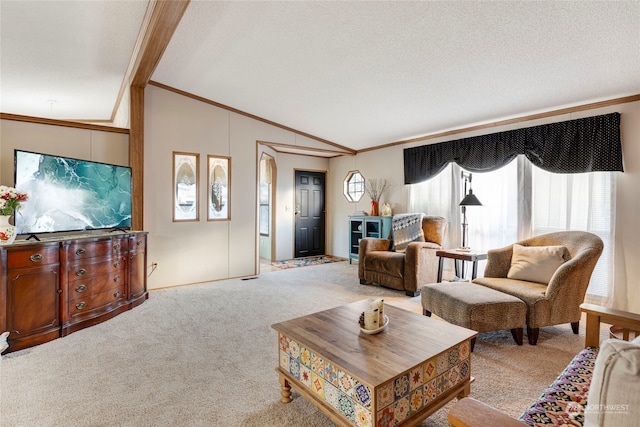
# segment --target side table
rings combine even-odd
[[[467,261],[472,262],[472,279],[477,278],[477,265],[478,261],[487,259],[487,253],[479,251],[461,251],[454,249],[450,249],[446,250],[437,250],[435,255],[439,257],[439,263],[437,277],[437,283],[442,281],[443,262],[444,258],[454,259],[455,271],[456,277],[461,277],[464,273],[464,262]],[[458,262],[458,261],[460,261],[460,267]],[[459,273],[462,272],[462,275]]]

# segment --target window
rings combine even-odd
[[[270,204],[271,184],[264,182],[260,182],[259,187],[259,232],[261,236],[269,236],[270,232]]]
[[[468,229],[468,245],[475,249],[497,248],[505,246],[518,240],[518,228],[517,165],[515,161],[502,168],[492,172],[480,173],[473,173],[471,188],[483,206],[469,206],[466,210]],[[445,243],[446,247],[455,248],[462,245],[462,216],[459,204],[464,197],[461,180],[461,169],[456,163],[451,163],[439,174],[429,180],[410,186],[409,211],[442,216],[448,219],[449,226]]]
[[[602,298],[611,297],[609,290],[613,288],[613,254],[615,210],[615,194],[616,176],[615,172],[598,172],[579,174],[555,174],[533,167],[533,185],[532,234],[535,235],[564,230],[584,230],[598,235],[603,241],[605,248],[592,274],[591,281],[587,292],[591,295]]]
[[[344,181],[344,194],[349,202],[358,202],[363,197],[365,190],[365,182],[364,178],[359,171],[355,170],[349,172],[346,177]]]
[[[603,299],[610,298],[613,285],[613,256],[616,172],[597,172],[573,174],[559,174],[547,172],[534,166],[522,155],[516,160],[495,171],[482,173],[473,173],[472,190],[484,206],[467,207],[468,232],[470,247],[478,249],[500,248],[534,235],[566,230],[581,230],[594,233],[602,239],[606,248],[596,266],[587,292],[592,297]],[[449,219],[448,247],[458,247],[461,243],[461,211],[458,204],[462,198],[461,168],[452,162],[439,174],[427,181],[409,186],[409,211],[443,216]]]

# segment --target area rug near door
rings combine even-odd
[[[272,262],[271,265],[278,268],[284,269],[316,265],[324,264],[328,263],[346,261],[346,258],[336,257],[328,255],[324,255],[322,256],[318,256],[299,258],[289,260]]]

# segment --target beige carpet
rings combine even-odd
[[[274,369],[278,362],[276,332],[269,327],[273,323],[365,298],[384,297],[385,302],[421,313],[420,297],[408,298],[403,293],[375,286],[358,285],[357,264],[341,262],[265,273],[252,280],[235,279],[154,291],[144,304],[107,322],[40,346],[6,355],[0,363],[0,426],[256,426],[332,426],[332,422],[296,393],[291,404],[281,404],[278,380]],[[573,335],[569,325],[541,329],[538,346],[516,346],[508,331],[481,335],[472,358],[472,395],[516,417],[536,398],[582,347],[584,338],[583,324],[580,335]],[[446,426],[446,407],[424,422],[424,426]]]

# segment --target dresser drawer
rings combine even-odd
[[[105,292],[125,284],[123,272],[116,272],[108,275],[96,276],[86,279],[82,279],[69,282],[68,290],[69,300],[73,300]]]
[[[66,248],[67,252],[67,259],[70,261],[84,259],[103,257],[110,255],[119,254],[127,251],[127,239],[119,238],[117,239],[113,239],[98,241],[86,241],[79,240],[72,243]]]
[[[88,295],[84,298],[80,298],[69,302],[69,316],[75,316],[102,308],[104,306],[121,301],[126,299],[124,283],[123,285],[105,292],[93,295]]]
[[[93,277],[113,273],[119,273],[124,276],[124,269],[126,261],[124,257],[114,257],[92,263],[88,262],[82,262],[73,264],[68,268],[69,275],[68,279],[70,282],[78,280],[88,280]]]
[[[11,250],[7,252],[7,267],[9,270],[16,269],[36,267],[49,264],[55,264],[59,262],[59,245],[53,245],[49,247],[41,247],[36,250]]]
[[[146,240],[145,235],[138,235],[131,237],[129,243],[129,251],[136,251],[141,252],[145,251],[146,247]]]

